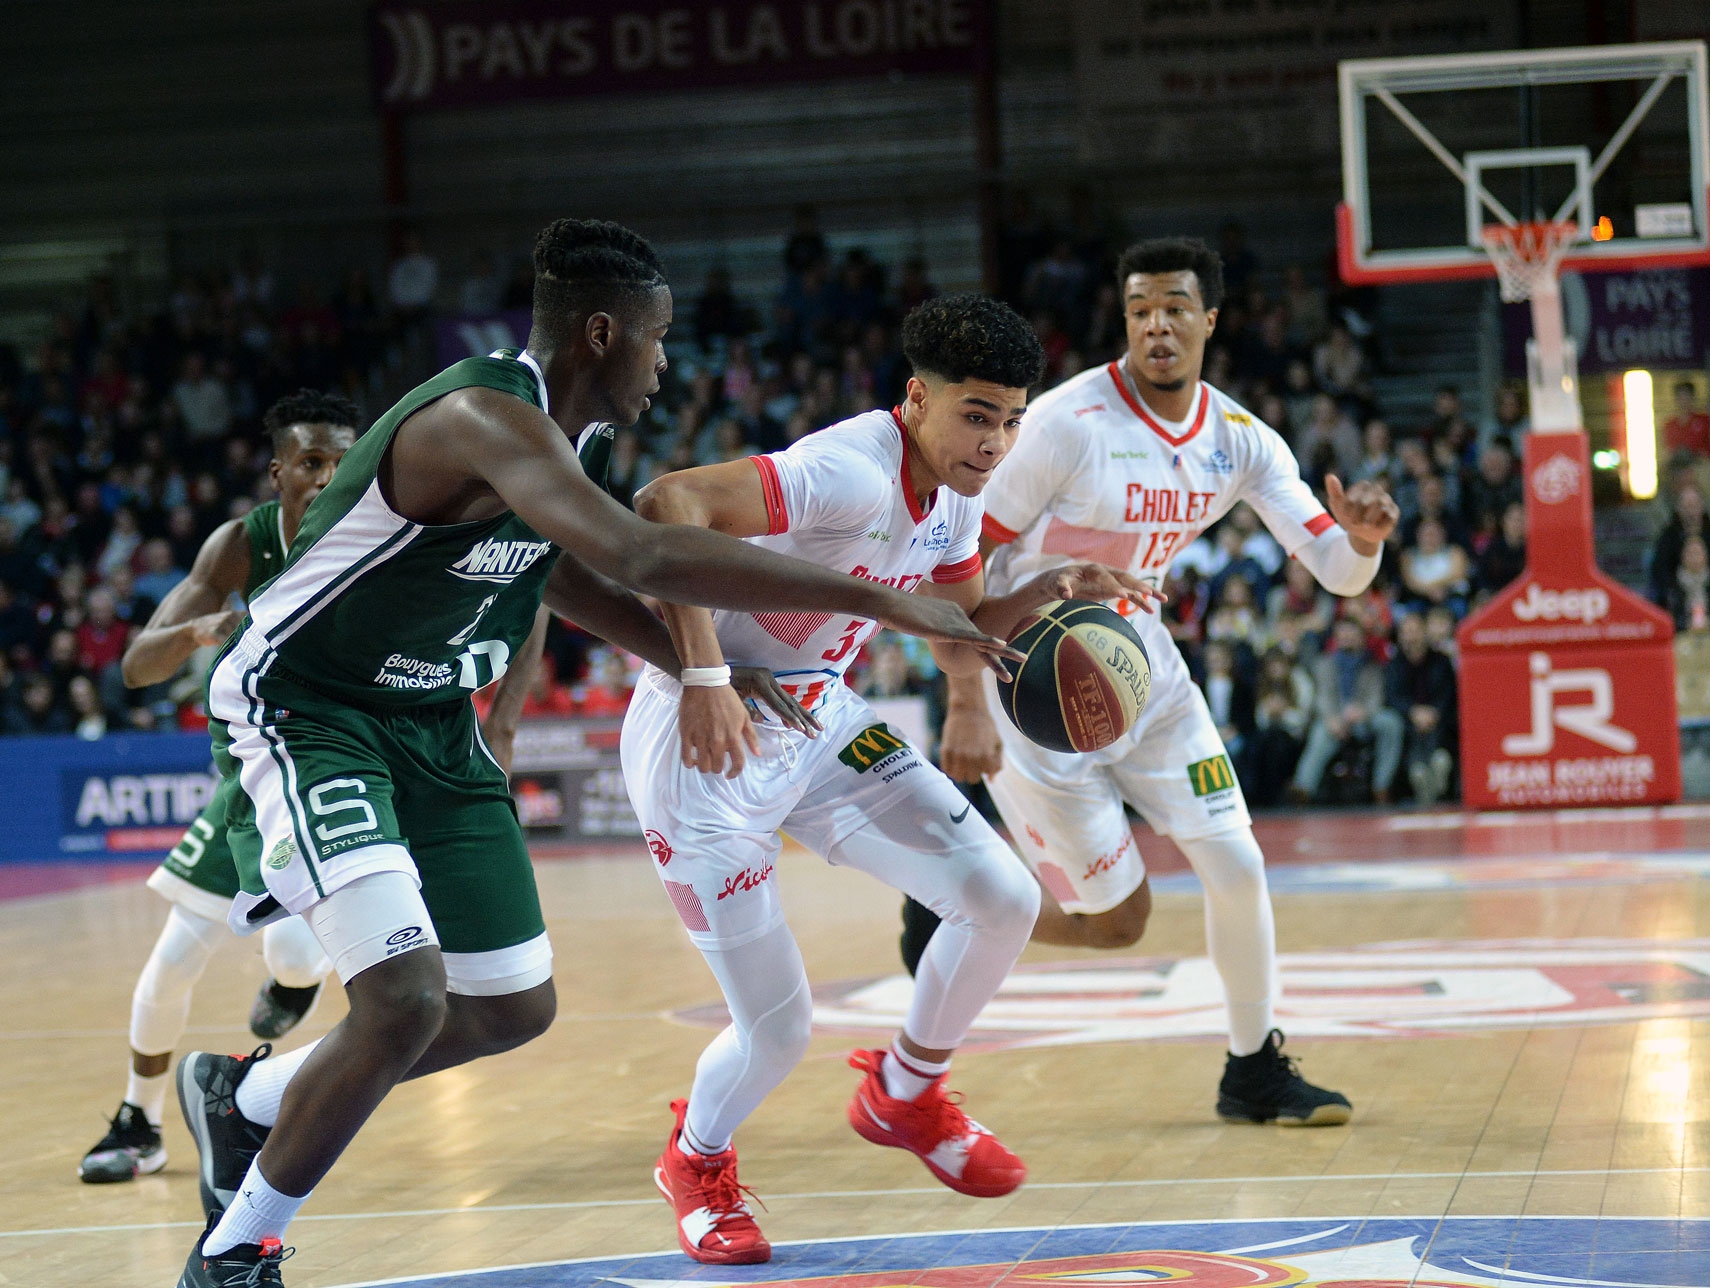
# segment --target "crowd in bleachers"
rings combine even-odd
[[[527,269],[484,258],[459,282],[447,282],[434,255],[412,236],[376,288],[354,268],[329,295],[314,281],[286,289],[253,259],[224,274],[187,276],[155,306],[121,310],[113,283],[100,277],[27,359],[0,348],[0,726],[6,733],[80,733],[196,722],[198,685],[192,677],[149,705],[123,690],[115,668],[128,636],[184,572],[211,528],[265,497],[267,448],[258,419],[273,398],[303,385],[340,388],[370,415],[426,355],[421,330],[436,309],[466,313],[527,304]],[[1516,446],[1526,428],[1524,400],[1510,389],[1479,419],[1445,386],[1427,422],[1391,425],[1373,395],[1372,310],[1302,265],[1262,266],[1233,224],[1221,232],[1227,291],[1205,373],[1287,438],[1314,489],[1330,474],[1385,483],[1403,516],[1374,588],[1352,601],[1326,596],[1243,506],[1180,556],[1170,582],[1169,628],[1204,687],[1255,805],[1295,799],[1439,798],[1453,791],[1454,626],[1470,607],[1518,573],[1525,553]],[[651,412],[614,442],[610,486],[625,501],[656,473],[780,448],[847,415],[898,400],[908,372],[898,344],[901,318],[938,290],[923,259],[884,265],[856,246],[833,253],[812,209],[802,209],[784,246],[771,298],[743,298],[720,269],[680,293],[669,371]],[[1112,269],[1123,240],[1078,199],[1063,221],[1044,219],[1018,198],[1000,243],[1003,292],[1032,321],[1049,355],[1048,384],[1121,353],[1125,329]],[[530,712],[621,711],[622,660],[556,628]],[[934,696],[938,680],[924,647],[880,636],[852,676],[867,692]]]

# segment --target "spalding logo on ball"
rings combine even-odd
[[[1000,702],[1008,718],[1030,741],[1059,752],[1092,752],[1111,744],[1131,729],[1146,705],[1151,681],[1150,658],[1131,624],[1103,603],[1068,600],[1053,603],[1024,618],[1010,639],[1013,646],[1027,655],[1025,662],[1010,664],[1014,679],[998,683]]]

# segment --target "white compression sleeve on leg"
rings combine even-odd
[[[1225,988],[1230,1032],[1230,1051],[1238,1057],[1260,1051],[1272,1026],[1274,1002],[1278,993],[1274,922],[1260,847],[1249,827],[1206,838],[1176,841],[1204,886],[1207,948]]]
[[[686,1127],[696,1142],[715,1153],[727,1148],[735,1130],[805,1055],[811,1033],[812,1003],[806,973],[796,942],[786,925],[780,924],[756,940],[728,950],[703,950],[703,955],[715,975],[733,1020],[700,1055],[689,1100]]]
[[[1381,565],[1382,551],[1367,557],[1355,551],[1345,530],[1338,525],[1333,525],[1293,553],[1310,570],[1321,585],[1334,594],[1345,597],[1360,595],[1369,585]]]
[[[188,1019],[193,991],[221,937],[227,932],[225,926],[173,904],[167,920],[136,983],[133,993],[130,1032],[130,1048],[143,1055],[157,1055],[171,1052],[179,1042]]]
[[[402,872],[388,869],[359,877],[304,910],[303,918],[345,985],[363,970],[402,953],[439,944],[436,930],[414,879]]]
[[[306,922],[300,917],[288,917],[267,925],[263,932],[263,956],[270,975],[283,987],[295,989],[308,988],[320,982],[332,970],[332,965]]]

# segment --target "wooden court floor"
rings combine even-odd
[[[901,985],[872,982],[896,973],[897,898],[868,879],[791,851],[778,867],[783,896],[832,1029],[816,1037],[810,1057],[737,1135],[743,1178],[768,1204],[762,1223],[774,1242],[881,1233],[1216,1218],[1483,1215],[1710,1217],[1710,809],[1688,807],[1523,818],[1434,815],[1305,816],[1263,824],[1290,997],[1282,1020],[1310,1078],[1348,1092],[1357,1109],[1350,1127],[1304,1131],[1222,1125],[1211,1112],[1223,1050],[1207,1012],[1199,899],[1167,844],[1141,834],[1161,890],[1147,940],[1122,959],[1031,948],[1000,1013],[952,1074],[973,1112],[1029,1161],[1030,1184],[1006,1200],[967,1200],[938,1187],[913,1158],[862,1143],[842,1116],[856,1078],[842,1058],[854,1045],[878,1045]],[[292,1232],[287,1284],[311,1288],[454,1270],[673,1249],[673,1220],[651,1185],[651,1167],[669,1127],[667,1100],[686,1091],[717,992],[640,849],[537,865],[556,956],[560,1016],[551,1033],[520,1051],[399,1088],[311,1200]],[[0,1284],[44,1288],[173,1284],[199,1223],[193,1145],[169,1102],[167,1170],[129,1185],[83,1186],[74,1173],[121,1097],[129,991],[164,913],[136,872],[121,880],[0,901],[0,1118],[7,1142],[0,1174]],[[243,1019],[264,969],[253,943],[231,941],[198,989],[188,1044],[247,1051]],[[332,997],[286,1045],[325,1031],[343,1009]]]

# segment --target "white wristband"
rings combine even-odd
[[[709,667],[683,667],[679,675],[679,682],[685,687],[720,687],[728,685],[731,681],[731,668],[727,665]]]

